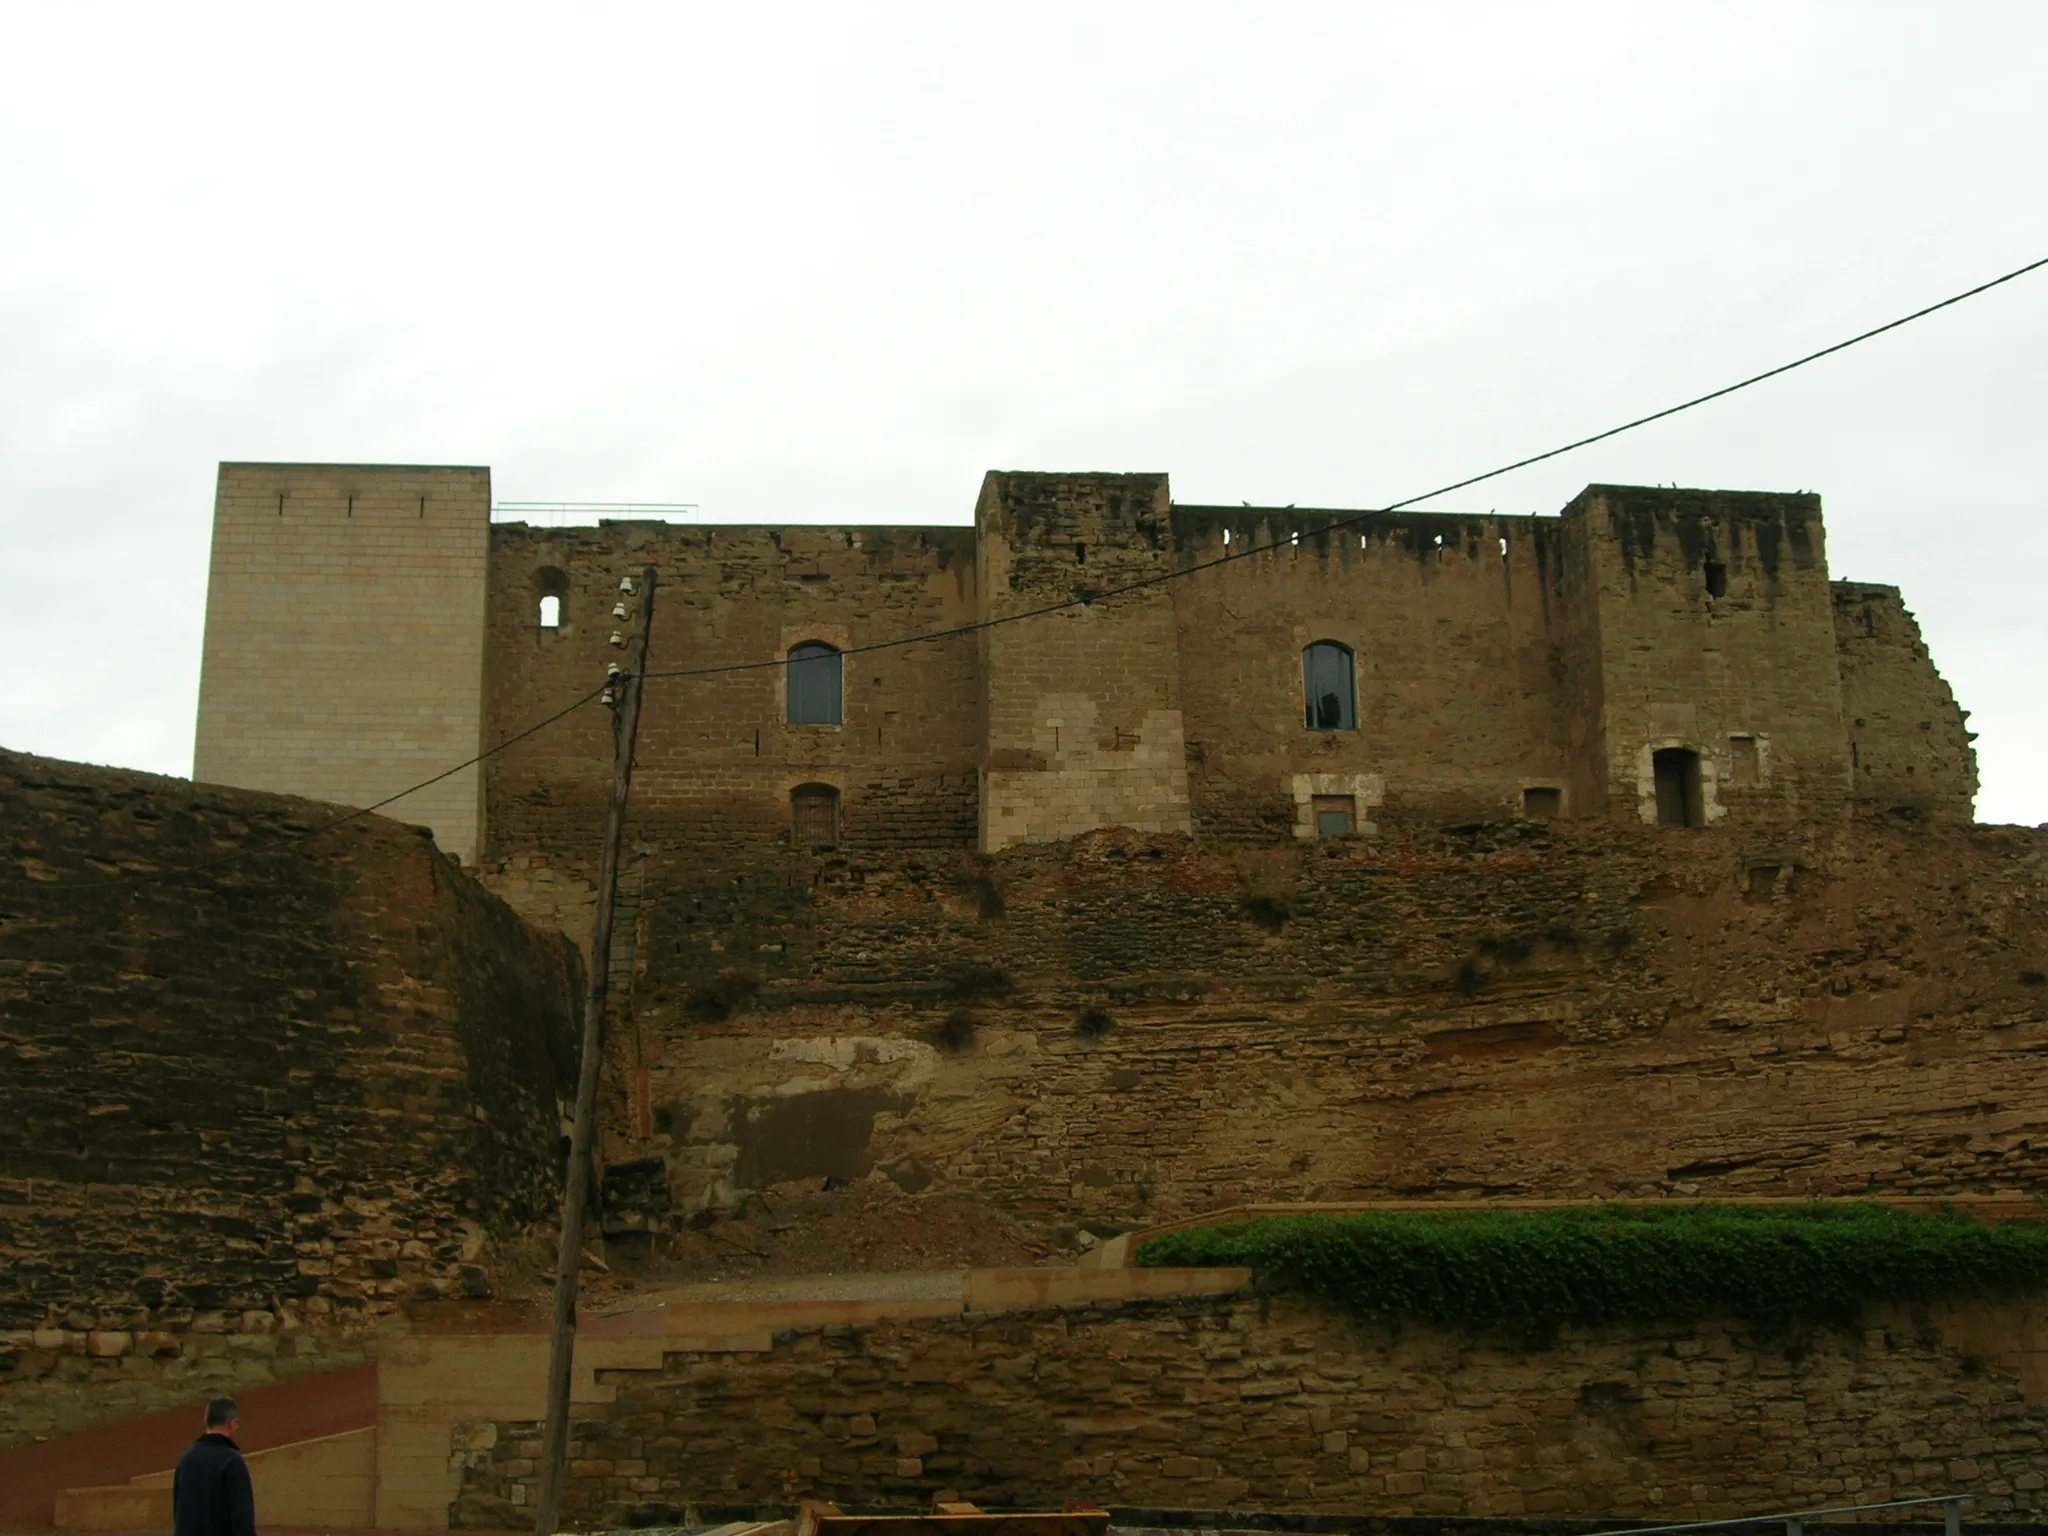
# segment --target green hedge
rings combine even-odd
[[[1682,1321],[1728,1314],[1770,1327],[1801,1321],[1852,1323],[1869,1301],[1917,1301],[2048,1287],[2048,1225],[2017,1221],[1991,1226],[1953,1209],[1923,1215],[1866,1202],[1789,1206],[1698,1204],[1650,1207],[1610,1204],[1529,1211],[1284,1216],[1176,1231],[1144,1242],[1135,1258],[1141,1266],[1250,1266],[1261,1287],[1316,1296],[1374,1320],[1416,1319],[1453,1327],[1536,1329],[1617,1321]]]

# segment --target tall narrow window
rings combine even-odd
[[[790,649],[787,670],[787,719],[790,724],[809,725],[837,725],[842,723],[842,656],[837,648],[822,642],[805,642]]]
[[[791,793],[792,835],[796,847],[822,848],[836,845],[839,840],[839,817],[840,799],[838,789],[826,784],[813,783],[798,786]]]
[[[559,628],[561,621],[561,599],[558,595],[548,594],[539,598],[539,624],[541,628]]]
[[[1303,672],[1307,728],[1313,730],[1350,730],[1356,728],[1356,717],[1352,651],[1341,644],[1326,641],[1313,643],[1303,651]]]
[[[1698,754],[1690,749],[1673,747],[1656,750],[1653,754],[1653,774],[1658,823],[1665,826],[1682,827],[1700,827],[1704,822]]]

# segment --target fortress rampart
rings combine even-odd
[[[624,521],[566,530],[490,524],[485,470],[223,465],[196,762],[199,777],[362,804],[385,797],[565,707],[603,679],[619,579],[650,563],[662,574],[651,665],[656,672],[747,665],[751,670],[655,682],[644,724],[635,823],[705,847],[1000,848],[1114,827],[1256,844],[1405,820],[1454,821],[1505,816],[1760,826],[1824,822],[1864,810],[1967,822],[1976,782],[1968,731],[1894,589],[1829,581],[1818,497],[1594,485],[1553,518],[1179,506],[1162,475],[990,474],[969,527],[693,527]],[[594,837],[608,779],[609,727],[592,707],[397,805],[468,861],[578,847]],[[830,709],[814,719],[792,704],[786,659],[802,646],[830,673]],[[1306,698],[1318,653],[1334,668],[1321,721]],[[897,649],[861,646],[984,625]]]

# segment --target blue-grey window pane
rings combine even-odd
[[[792,724],[835,725],[842,723],[841,688],[842,657],[838,649],[822,643],[811,642],[796,646],[790,651],[787,672],[788,721]]]
[[[1338,837],[1348,835],[1351,830],[1351,816],[1347,811],[1325,811],[1316,812],[1317,834],[1320,838]]]
[[[1347,730],[1356,728],[1352,654],[1345,646],[1320,641],[1306,648],[1303,654],[1303,668],[1307,728],[1317,730]]]

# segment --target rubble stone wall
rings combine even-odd
[[[272,849],[336,815],[333,806],[0,753],[0,1445],[189,1401],[200,1383],[244,1381],[360,1360],[360,1337],[409,1300],[489,1292],[501,1242],[558,1206],[560,1096],[570,1091],[582,965],[566,938],[533,928],[469,878],[418,829],[373,817]]]
[[[2028,1301],[1877,1314],[1862,1329],[1765,1336],[1733,1323],[1564,1329],[1552,1338],[1473,1337],[1425,1326],[1375,1327],[1284,1297],[1111,1305],[783,1333],[768,1355],[669,1353],[662,1370],[603,1372],[616,1400],[583,1409],[573,1429],[564,1511],[588,1525],[678,1524],[689,1507],[781,1506],[822,1497],[853,1507],[928,1507],[933,1498],[1043,1507],[1071,1498],[1156,1509],[1300,1511],[1365,1516],[1516,1516],[1666,1521],[1959,1493],[1973,1494],[1969,1519],[2041,1520],[2048,1411],[2041,1394],[2042,1307]],[[531,1517],[540,1426],[488,1420],[457,1426],[451,1451],[465,1467],[456,1525],[510,1530]]]
[[[1146,1223],[1254,1201],[1440,1196],[1767,1195],[2040,1191],[2048,1180],[2048,833],[1846,821],[1796,837],[1574,823],[1499,822],[1253,850],[1117,832],[987,857],[959,853],[761,860],[740,866],[650,856],[634,940],[648,966],[630,978],[606,1082],[607,1158],[664,1162],[667,1210],[642,1213],[657,1228],[758,1186],[766,1146],[778,1178],[892,1176],[907,1189],[964,1192],[1049,1227]]]

